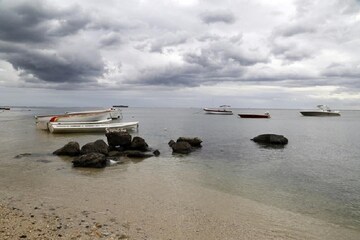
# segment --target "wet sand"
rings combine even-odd
[[[234,195],[207,188],[187,181],[189,175],[180,173],[175,170],[159,167],[154,173],[155,158],[137,164],[131,163],[101,170],[80,170],[72,169],[70,164],[62,162],[52,157],[47,164],[36,162],[29,163],[19,174],[19,169],[9,167],[0,171],[1,180],[0,187],[0,239],[176,239],[360,239],[359,229],[350,229],[306,216],[266,205]]]

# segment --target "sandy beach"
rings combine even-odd
[[[50,173],[41,168],[26,170],[37,176],[28,181],[25,174],[15,178],[8,169],[7,174],[8,178],[2,179],[0,187],[1,193],[1,224],[0,235],[1,239],[15,239],[19,238],[34,239],[193,239],[359,239],[360,234],[358,230],[345,228],[317,219],[269,206],[237,196],[192,184],[186,180],[189,176],[185,175],[177,176],[160,168],[156,175],[150,172],[154,170],[148,167],[157,159],[149,159],[137,164],[131,163],[101,170],[75,170],[68,165]],[[70,171],[77,171],[78,175],[70,174],[65,174]],[[49,164],[59,165],[62,161],[57,161]]]

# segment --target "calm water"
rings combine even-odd
[[[197,172],[196,177],[186,178],[186,181],[219,191],[241,196],[263,203],[307,215],[352,228],[360,229],[360,141],[360,111],[343,111],[341,117],[318,118],[314,117],[302,117],[297,110],[271,110],[272,119],[240,119],[237,115],[229,116],[218,116],[206,115],[199,109],[127,108],[123,110],[124,121],[140,121],[140,128],[136,134],[144,138],[154,148],[159,149],[161,153],[160,160],[152,163],[162,165],[180,176],[187,171]],[[23,172],[25,162],[14,158],[18,154],[31,152],[33,161],[51,156],[51,152],[60,147],[70,140],[75,140],[82,144],[99,139],[105,139],[104,134],[59,134],[55,135],[35,129],[33,115],[82,110],[77,108],[57,109],[34,108],[29,111],[15,108],[10,111],[0,112],[0,168],[6,173],[6,168],[19,169],[19,174]],[[175,139],[180,136],[200,137],[203,141],[203,148],[185,157],[173,156],[167,144],[170,139]],[[285,135],[289,140],[289,144],[283,148],[265,148],[249,140],[262,133],[275,133]],[[235,113],[251,111],[249,110],[234,109]],[[66,163],[53,157],[61,165]],[[253,112],[264,112],[263,110],[250,110]],[[30,170],[27,177],[32,178]],[[69,174],[79,174],[75,171]]]

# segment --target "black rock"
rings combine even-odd
[[[155,156],[153,154],[145,153],[141,151],[135,150],[128,150],[124,152],[125,155],[130,158],[147,158]]]
[[[87,153],[89,154],[82,155],[76,158],[72,161],[74,167],[80,167],[99,168],[103,168],[106,166],[107,162],[106,156],[104,154],[98,153]]]
[[[130,147],[132,142],[131,141],[132,138],[130,134],[126,132],[119,131],[115,131],[111,130],[113,131],[106,132],[105,136],[106,135],[109,146],[113,149],[120,146],[123,148],[127,148]]]
[[[131,145],[131,149],[136,150],[143,151],[147,151],[148,149],[148,145],[143,138],[137,136],[133,138]]]
[[[285,145],[288,143],[288,139],[282,135],[270,134],[263,134],[251,139],[251,140],[258,143],[267,144],[284,145]]]
[[[156,150],[153,151],[153,153],[155,156],[159,156],[160,155],[160,151],[156,149]]]
[[[101,153],[105,155],[109,154],[108,153],[108,145],[102,140],[97,140],[97,141],[85,144],[81,149],[81,154],[94,153]]]
[[[78,142],[71,141],[61,148],[53,152],[54,155],[59,155],[72,156],[76,156],[80,155],[80,146]]]
[[[201,146],[202,140],[196,137],[195,138],[181,137],[177,139],[177,142],[187,142],[193,147],[203,147]]]
[[[171,148],[174,143],[175,145],[175,141],[174,140],[170,140],[168,143],[168,144]]]
[[[187,142],[177,142],[171,145],[173,152],[174,153],[188,154],[189,153],[193,150],[192,149],[191,145]]]

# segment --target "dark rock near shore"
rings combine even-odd
[[[74,167],[80,167],[99,168],[104,168],[107,164],[107,160],[105,155],[100,153],[90,153],[83,155],[76,158],[72,161]]]
[[[159,156],[160,155],[160,151],[156,149],[156,150],[153,151],[154,156]]]
[[[169,146],[172,147],[172,145],[176,143],[174,140],[170,140],[168,143]]]
[[[251,139],[251,140],[258,143],[265,144],[286,145],[288,143],[288,139],[282,135],[270,134],[263,134]]]
[[[81,154],[94,153],[101,153],[105,155],[109,154],[108,153],[108,145],[102,140],[97,140],[97,141],[85,144],[81,149]]]
[[[173,151],[173,153],[177,153],[186,154],[190,153],[192,150],[192,149],[191,145],[187,142],[183,141],[184,142],[177,142],[171,145],[171,147]]]
[[[80,155],[80,146],[78,142],[71,141],[61,148],[53,152],[54,155],[74,156],[76,156]]]
[[[177,142],[185,142],[189,143],[192,147],[196,147],[198,148],[203,146],[201,146],[202,140],[196,137],[194,138],[183,137],[179,137],[177,140]]]
[[[145,151],[149,150],[148,149],[148,145],[143,138],[137,136],[135,137],[134,137],[131,143],[131,147],[130,148],[134,150]]]
[[[124,151],[124,153],[127,157],[132,158],[147,158],[155,156],[153,154],[145,153],[141,151],[135,150],[126,150],[128,151]]]
[[[130,134],[126,132],[118,131],[110,131],[105,134],[107,138],[108,143],[111,149],[115,149],[115,148],[120,146],[124,148],[126,148],[130,147],[132,142],[132,138]]]

